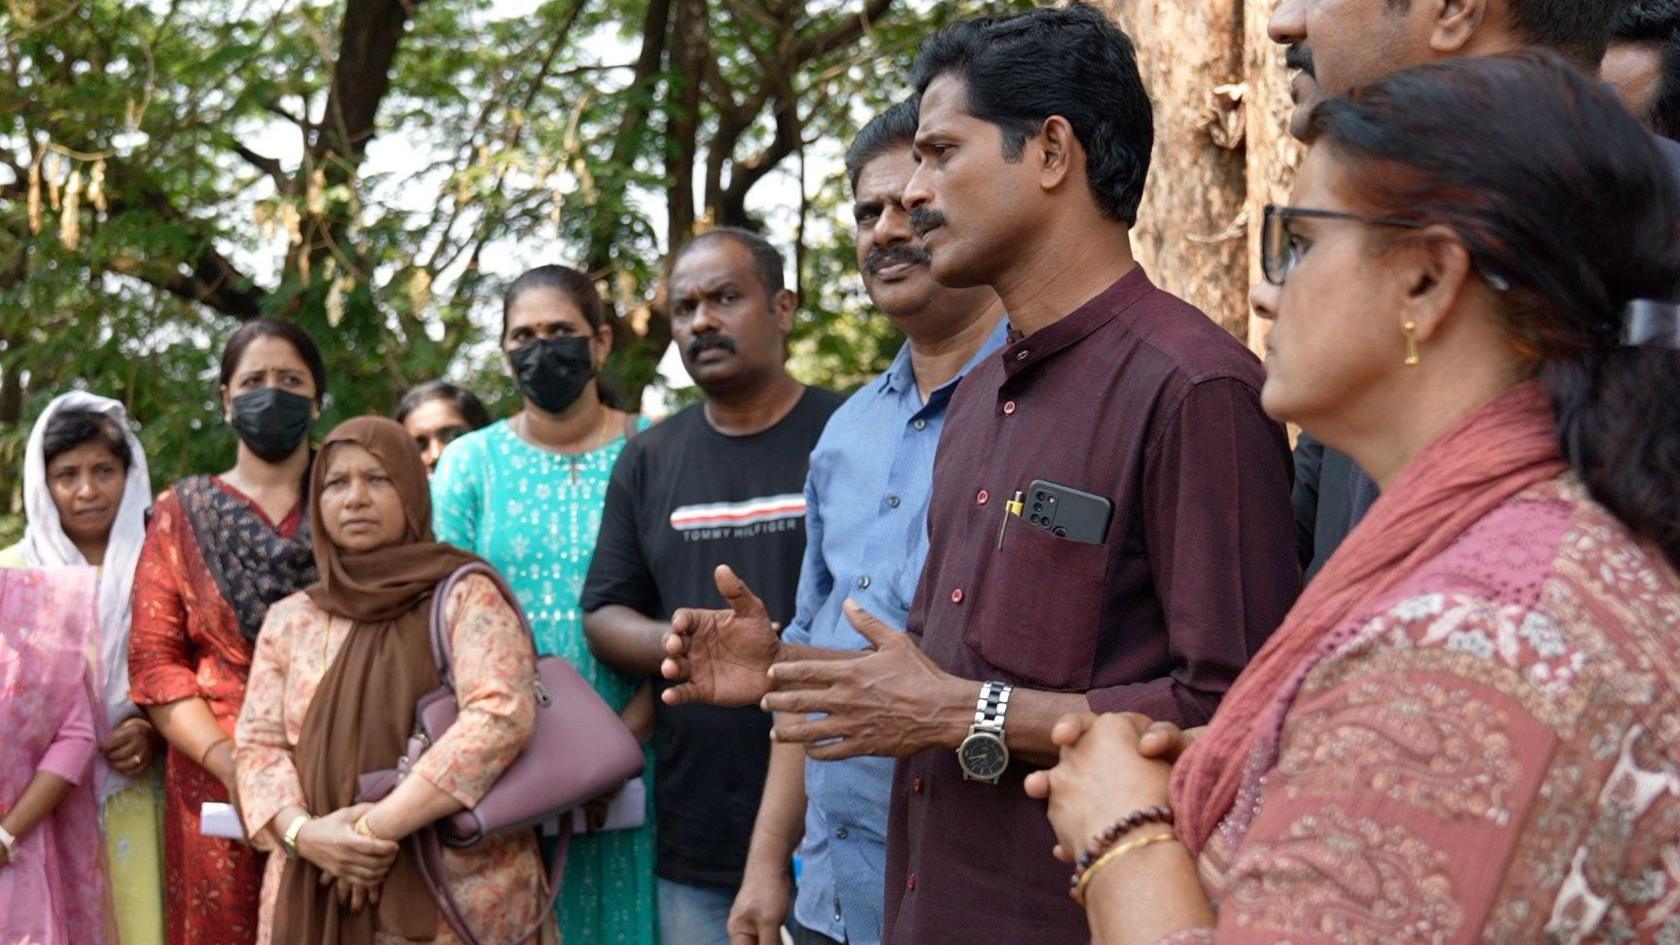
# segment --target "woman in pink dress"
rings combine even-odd
[[[0,754],[0,945],[78,945],[111,941],[105,876],[99,854],[103,848],[91,768],[99,747],[95,731],[97,616],[97,573],[90,567],[0,571],[0,728],[6,746]]]
[[[1074,887],[1101,945],[1144,943],[1660,943],[1680,940],[1680,454],[1680,189],[1654,143],[1605,88],[1547,52],[1457,60],[1398,74],[1317,108],[1291,207],[1267,209],[1265,285],[1253,293],[1257,311],[1273,320],[1264,406],[1351,456],[1383,486],[1383,494],[1233,687],[1206,732],[1193,738],[1135,716],[1071,717],[1059,724],[1062,762],[1028,786],[1048,803],[1064,859],[1079,859]]]

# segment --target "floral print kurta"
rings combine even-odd
[[[1680,942],[1680,580],[1655,547],[1636,541],[1570,474],[1514,497],[1401,585],[1386,603],[1342,627],[1327,640],[1277,734],[1262,739],[1251,757],[1237,801],[1203,852],[1200,871],[1218,909],[1219,929],[1172,935],[1170,942],[1273,943],[1354,945],[1537,942],[1573,943]]]
[[[140,706],[160,705],[195,697],[205,699],[224,732],[231,737],[243,701],[253,644],[242,634],[237,617],[210,573],[177,493],[172,488],[157,500],[136,574],[130,647],[131,698]],[[192,760],[171,749],[166,756],[164,813],[167,938],[169,945],[251,945],[257,938],[257,904],[265,855],[237,841],[200,835],[201,804],[229,801],[223,784]],[[284,521],[271,526],[284,535],[294,534],[303,522],[301,503]]]
[[[445,617],[451,632],[459,718],[416,763],[412,772],[470,808],[484,795],[528,743],[534,723],[535,655],[532,640],[493,582],[479,574],[461,579],[446,603]],[[346,619],[330,617],[301,592],[271,607],[259,641],[237,733],[236,757],[245,831],[265,850],[272,844],[261,832],[284,806],[304,804],[304,794],[292,758],[312,698],[353,624]],[[444,862],[452,891],[474,932],[486,943],[504,943],[534,923],[543,905],[544,872],[533,831],[489,840],[464,850],[444,850]],[[269,943],[276,899],[285,859],[272,856],[263,879],[259,945]],[[459,941],[440,914],[437,945],[454,945]],[[397,935],[380,935],[380,943],[403,943]]]

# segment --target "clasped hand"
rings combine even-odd
[[[1065,715],[1057,722],[1051,737],[1060,750],[1060,762],[1050,769],[1029,774],[1025,786],[1030,797],[1049,800],[1049,818],[1059,840],[1053,852],[1057,858],[1070,863],[1096,837],[1131,812],[1167,803],[1172,767],[1204,729],[1181,730],[1170,722],[1156,722],[1136,713],[1097,714],[1088,712]]]
[[[310,821],[298,832],[297,843],[298,854],[322,870],[321,885],[335,884],[339,903],[358,913],[365,905],[379,903],[379,890],[400,849],[396,842],[362,835],[355,830],[355,824],[373,808],[373,804],[358,804]]]

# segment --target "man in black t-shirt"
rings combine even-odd
[[[679,608],[720,606],[713,570],[728,561],[747,584],[761,592],[772,620],[791,621],[805,540],[804,486],[810,454],[841,396],[797,383],[785,370],[786,339],[798,301],[783,285],[783,258],[760,235],[723,227],[708,231],[680,250],[669,278],[673,338],[705,400],[630,440],[613,470],[598,540],[582,596],[586,633],[595,656],[622,671],[657,678],[670,617]],[[660,909],[663,945],[727,945],[726,921],[741,878],[768,763],[771,717],[757,708],[670,707],[659,701],[654,739]]]

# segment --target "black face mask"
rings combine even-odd
[[[241,440],[258,457],[268,462],[278,462],[292,455],[312,428],[314,400],[273,386],[241,395],[232,400],[232,425]]]
[[[580,335],[539,340],[514,351],[508,355],[520,391],[540,408],[549,413],[560,413],[576,401],[596,373],[589,338]]]

